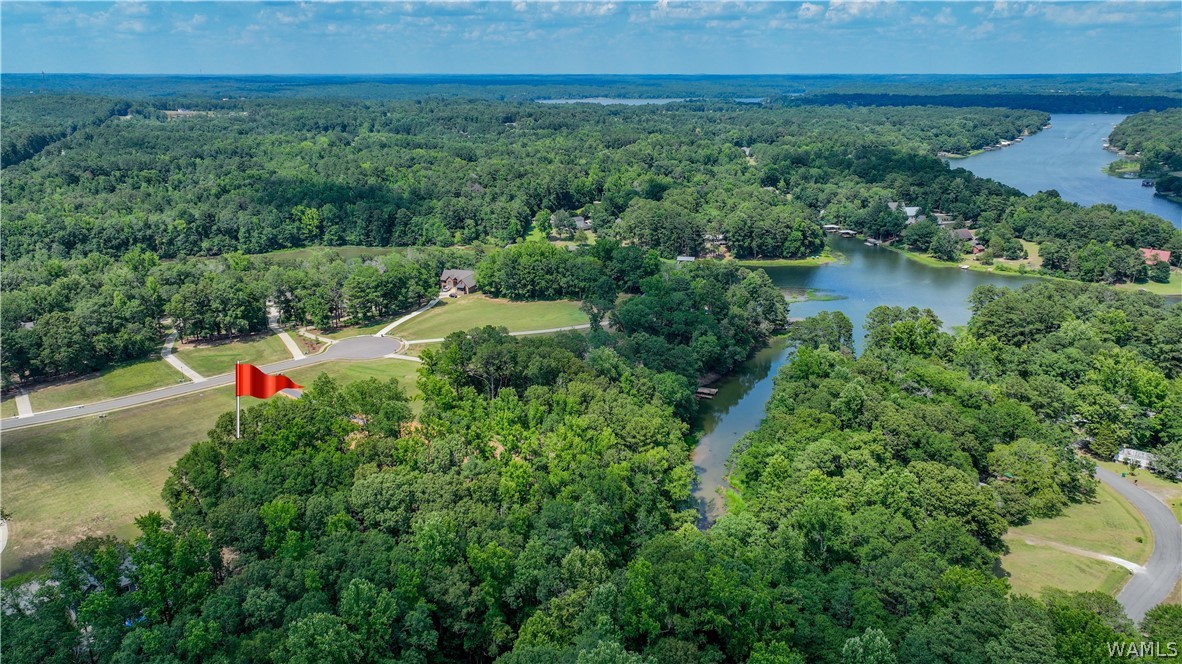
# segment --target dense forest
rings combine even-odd
[[[974,95],[980,99],[979,106],[1004,106],[994,101],[997,95],[1052,95],[1067,103],[1073,96],[1086,105],[1095,97],[1166,97],[1176,105],[1182,98],[1176,74],[941,75],[937,74],[779,75],[450,75],[410,74],[396,75],[220,75],[178,76],[9,73],[0,84],[5,98],[28,94],[66,94],[111,95],[133,99],[170,97],[233,98],[346,98],[373,100],[414,99],[441,97],[519,101],[552,98],[566,99],[591,97],[705,99],[766,98],[784,96],[808,98],[827,93],[928,96],[945,94]],[[1063,112],[1083,112],[1083,105]]]
[[[452,334],[439,349],[425,352],[419,383],[425,406],[415,422],[400,386],[371,380],[342,387],[323,376],[299,400],[275,399],[244,412],[242,439],[234,439],[231,414],[176,464],[162,490],[170,514],[145,514],[134,542],[92,538],[55,554],[42,583],[5,593],[3,656],[15,662],[197,661],[598,663],[731,662],[786,664],[809,662],[1107,662],[1109,642],[1182,639],[1182,608],[1161,605],[1135,627],[1111,596],[1050,591],[1039,599],[1014,595],[993,570],[1008,525],[1052,514],[1093,494],[1092,464],[1070,448],[1134,440],[1163,451],[1182,445],[1182,306],[1164,307],[1160,297],[1079,284],[1045,283],[1015,291],[986,287],[974,292],[970,326],[957,334],[945,333],[931,311],[879,307],[867,319],[865,352],[854,358],[850,323],[840,314],[819,315],[792,329],[798,353],[781,371],[763,425],[740,444],[733,458],[739,501],[706,532],[694,528],[690,451],[691,382],[629,351],[644,334],[694,351],[693,337],[740,326],[749,338],[732,337],[738,354],[760,345],[787,312],[757,305],[770,295],[766,278],[717,261],[642,279],[641,291],[612,313],[618,330],[517,339],[489,327]],[[684,318],[690,297],[712,299],[702,316]]]
[[[1159,113],[1143,113],[1130,116],[1115,127],[1110,135],[1110,145],[1131,155],[1140,155],[1134,158],[1140,166],[1141,175],[1154,178],[1157,192],[1164,195],[1182,197],[1182,177],[1177,176],[1182,169],[1182,109],[1173,108]]]
[[[24,94],[5,101],[4,127],[14,157],[0,172],[4,213],[3,292],[0,332],[5,333],[4,380],[82,372],[156,352],[167,316],[187,338],[250,333],[266,326],[266,301],[276,304],[288,323],[333,327],[348,319],[383,316],[415,304],[429,293],[431,273],[446,267],[481,267],[489,292],[514,298],[565,297],[606,299],[616,291],[640,292],[636,269],[650,251],[663,258],[725,251],[737,258],[789,258],[816,255],[824,248],[820,223],[833,223],[956,260],[967,247],[929,220],[908,227],[899,202],[973,226],[998,256],[1022,251],[1018,238],[1041,244],[1045,272],[1087,281],[1117,282],[1151,277],[1137,248],[1163,248],[1182,261],[1182,232],[1156,216],[1102,205],[1086,208],[1060,200],[1053,191],[1031,197],[945,164],[936,153],[968,151],[1038,130],[1047,114],[1007,109],[782,107],[707,100],[644,108],[431,99],[393,102],[328,99],[114,99]],[[332,245],[468,247],[474,251],[431,255],[425,262],[394,259],[368,266],[305,265],[285,270],[239,255],[320,244]],[[583,214],[603,247],[558,257],[559,249],[517,247],[498,258],[490,247],[518,243],[532,232],[549,231],[551,214],[564,221]],[[635,247],[619,254],[629,267],[612,266],[611,246]],[[208,264],[190,259],[221,255],[235,258]],[[26,153],[52,138],[52,145],[27,160]],[[178,108],[201,109],[191,116],[168,116]]]

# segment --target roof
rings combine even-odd
[[[889,201],[887,204],[890,210],[894,211],[898,209],[899,203],[896,201]]]
[[[1172,252],[1164,250],[1147,248],[1140,248],[1139,250],[1142,254],[1145,261],[1150,264],[1158,262],[1169,262]]]
[[[476,287],[476,281],[474,271],[468,270],[447,269],[443,271],[440,277],[441,283],[453,278],[458,284],[462,284],[469,289]]]
[[[917,206],[905,206],[904,209],[908,217],[915,217],[919,212],[920,208]]]
[[[965,241],[973,240],[975,236],[974,232],[968,229],[957,229],[956,233],[960,240]]]
[[[676,257],[676,262],[692,262],[696,260],[695,257],[689,256],[680,255]]]
[[[1156,461],[1156,455],[1151,453],[1131,448],[1122,448],[1115,457],[1121,460],[1132,459],[1141,462],[1147,462],[1151,463]]]

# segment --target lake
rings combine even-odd
[[[1018,189],[1029,195],[1054,188],[1064,200],[1089,206],[1101,203],[1110,203],[1123,210],[1142,210],[1160,216],[1182,229],[1182,205],[1154,195],[1154,188],[1141,186],[1141,179],[1124,179],[1107,175],[1101,170],[1119,156],[1102,148],[1105,140],[1114,126],[1127,116],[1106,114],[1065,114],[1052,116],[1051,127],[1025,139],[1020,143],[998,150],[949,161],[952,167],[963,167],[978,176],[990,178]]]
[[[559,99],[541,99],[535,100],[539,103],[563,104],[587,103],[605,105],[627,105],[631,106],[653,104],[666,104],[676,102],[687,101],[683,98],[616,98],[595,97],[591,98]]]
[[[986,283],[1014,288],[1037,280],[1034,278],[928,266],[889,249],[869,247],[860,240],[830,236],[828,241],[833,249],[845,255],[848,263],[806,267],[763,267],[775,284],[784,290],[812,290],[817,296],[841,298],[836,300],[794,302],[789,309],[792,317],[807,317],[826,310],[843,312],[854,324],[856,349],[861,350],[863,332],[861,326],[870,310],[880,305],[913,306],[932,309],[943,322],[946,329],[967,324],[971,315],[967,301],[973,289]],[[781,339],[757,353],[734,373],[715,386],[720,390],[714,399],[702,403],[699,422],[703,434],[693,454],[698,479],[693,496],[703,517],[700,525],[707,526],[723,512],[719,490],[726,487],[727,461],[735,444],[748,432],[759,426],[772,391],[774,377],[791,355],[792,349]]]

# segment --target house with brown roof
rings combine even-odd
[[[474,291],[477,287],[474,271],[470,270],[463,270],[449,269],[443,271],[439,279],[439,286],[442,291],[454,290],[466,294]]]

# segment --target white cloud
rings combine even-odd
[[[824,14],[824,7],[821,5],[808,2],[804,2],[800,7],[797,13],[798,17],[806,20],[814,18]]]

